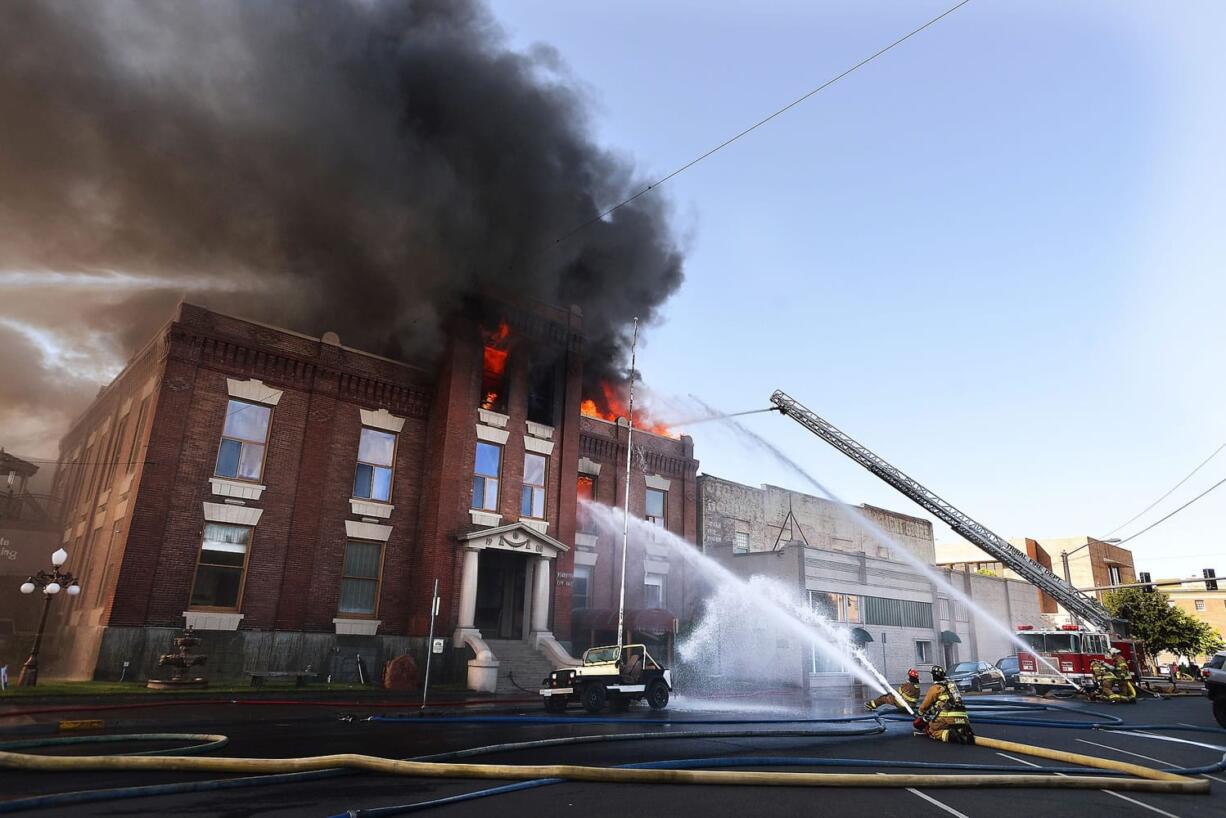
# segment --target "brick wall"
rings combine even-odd
[[[78,628],[59,665],[63,675],[91,675],[105,628],[170,628],[183,626],[201,547],[205,502],[257,508],[262,512],[253,532],[239,607],[242,631],[332,632],[338,603],[348,520],[357,521],[350,504],[363,410],[384,410],[406,420],[397,442],[389,519],[394,531],[386,545],[378,603],[379,635],[421,637],[429,626],[429,594],[436,576],[442,601],[436,632],[445,636],[455,627],[461,551],[455,537],[474,528],[469,512],[482,371],[481,321],[476,312],[457,316],[447,329],[447,347],[430,372],[336,344],[183,304],[169,322],[64,437],[62,461],[99,460],[98,448],[120,452],[123,460],[107,491],[87,464],[62,467],[56,479],[56,494],[74,504],[64,522],[64,537],[87,590],[57,614],[59,624]],[[576,506],[576,470],[582,444],[581,400],[582,344],[579,314],[508,305],[502,313],[511,325],[512,348],[508,359],[507,443],[504,449],[499,510],[504,523],[519,519],[531,366],[550,361],[556,365],[556,411],[546,481],[547,533],[572,548],[555,563],[553,628],[563,640],[568,636]],[[228,380],[258,380],[281,393],[272,411],[259,499],[218,496],[211,483],[230,396]],[[692,444],[662,439],[646,447],[680,483],[670,495],[669,528],[694,539]],[[147,396],[146,419],[135,442],[138,409]],[[117,445],[103,442],[109,424],[123,434]],[[130,475],[125,465],[129,450],[138,452]]]

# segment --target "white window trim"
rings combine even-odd
[[[239,613],[208,611],[183,611],[186,627],[199,631],[209,630],[216,631],[237,631],[245,614]]]
[[[212,476],[208,479],[212,488],[212,493],[219,496],[253,500],[258,501],[267,486],[223,477]]]
[[[552,455],[554,445],[553,441],[545,440],[527,435],[524,435],[524,447],[526,451],[541,454],[547,457]]]
[[[578,473],[594,477],[599,477],[601,469],[601,463],[592,460],[586,457],[580,457],[578,465]]]
[[[648,474],[645,478],[647,488],[660,490],[665,492],[669,491],[671,481],[658,475]]]
[[[497,513],[476,509],[469,508],[470,518],[474,524],[487,527],[495,527],[501,525],[501,515]]]
[[[658,574],[667,576],[670,568],[670,563],[663,561],[647,559],[644,561],[645,573]]]
[[[371,540],[385,543],[389,540],[393,530],[392,526],[373,523],[345,520],[346,536],[351,539]]]
[[[478,408],[478,412],[479,420],[484,424],[494,427],[505,429],[509,421],[509,415],[482,408]]]
[[[399,435],[405,423],[405,418],[394,416],[385,409],[381,408],[377,410],[360,409],[362,425]]]
[[[231,397],[258,403],[276,406],[285,392],[269,386],[257,379],[251,379],[244,381],[232,378],[227,378],[228,393]]]
[[[350,498],[351,513],[360,517],[372,517],[382,519],[389,519],[395,506],[392,504],[356,498]]]
[[[544,520],[533,518],[521,518],[519,520],[522,524],[542,534],[548,534],[549,523]]]
[[[478,440],[493,443],[504,446],[509,438],[509,432],[504,429],[500,429],[480,424],[476,424],[476,433]]]
[[[203,507],[204,519],[209,522],[216,522],[253,527],[257,525],[263,513],[263,509],[244,506],[204,502]]]
[[[548,440],[553,439],[554,427],[529,420],[526,420],[526,426],[528,434],[532,436]]]
[[[598,552],[580,551],[575,552],[574,564],[578,566],[589,566],[593,567],[597,564],[598,558]]]
[[[377,619],[354,619],[338,617],[333,620],[336,635],[350,635],[373,636],[377,634],[377,630],[383,620]]]

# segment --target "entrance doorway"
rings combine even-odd
[[[487,638],[510,639],[523,637],[526,619],[525,612],[527,596],[526,589],[528,561],[524,555],[507,551],[487,548],[480,552],[476,598],[475,625]]]

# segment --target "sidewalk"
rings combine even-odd
[[[387,710],[418,713],[422,704],[420,691],[388,691],[381,688],[256,688],[229,686],[191,691],[107,692],[39,695],[0,693],[0,734],[10,735],[147,726],[152,722],[199,723],[234,717],[240,707],[249,718],[253,708],[268,708],[280,721],[289,718],[319,718],[320,709],[342,713],[348,710]],[[539,706],[539,698],[522,693],[502,696],[450,689],[430,692],[425,711],[451,712],[458,708],[478,708],[485,711]]]

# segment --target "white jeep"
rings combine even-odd
[[[584,652],[582,666],[553,671],[542,683],[541,693],[547,712],[564,712],[569,702],[580,703],[588,713],[598,713],[607,705],[615,711],[625,710],[631,701],[646,700],[650,707],[658,710],[667,706],[672,688],[671,672],[654,659],[642,644],[590,648]]]

